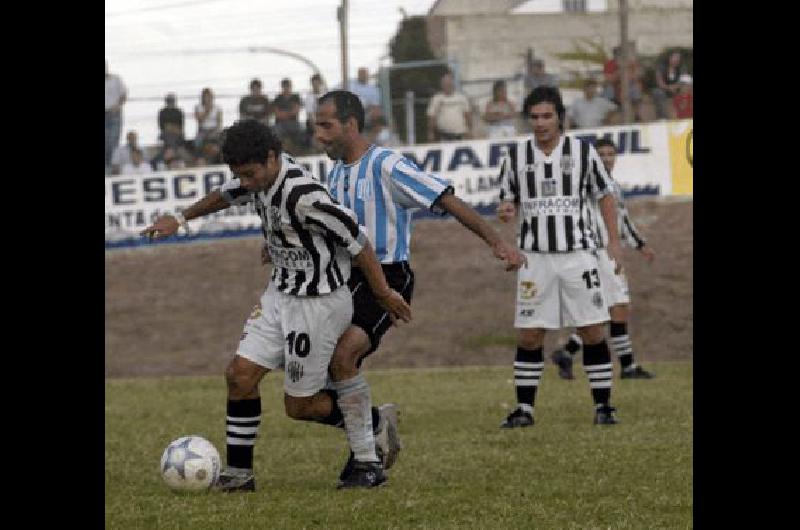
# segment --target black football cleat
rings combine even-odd
[[[651,379],[655,377],[652,373],[645,370],[639,365],[633,365],[621,371],[620,378],[623,379]]]
[[[248,473],[235,473],[223,470],[217,480],[214,486],[214,489],[225,492],[251,492],[255,491],[256,487],[254,475],[252,472]]]
[[[364,488],[371,488],[380,486],[386,482],[387,478],[380,462],[363,462],[354,460],[347,475],[340,479],[337,485],[337,489]]]
[[[525,412],[518,408],[508,415],[506,419],[500,426],[502,428],[530,427],[534,424],[534,420],[532,414]]]
[[[614,414],[617,410],[615,408],[608,405],[604,405],[596,409],[594,421],[594,425],[610,425],[617,424],[618,422]]]
[[[558,366],[558,375],[563,379],[570,380],[574,379],[573,370],[573,360],[571,355],[565,350],[561,349],[554,351],[551,355],[551,359],[554,364]]]

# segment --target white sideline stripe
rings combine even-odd
[[[543,368],[544,366],[544,362],[535,363],[531,362],[523,362],[515,361],[514,363],[514,367],[517,368]]]
[[[227,425],[226,428],[227,431],[239,434],[257,434],[258,430],[258,427],[243,427],[232,425]]]
[[[251,439],[241,439],[237,438],[227,437],[225,442],[229,445],[244,446],[253,446],[255,443],[255,439],[249,440]]]
[[[250,417],[236,417],[226,416],[226,421],[229,422],[238,422],[236,423],[245,422],[249,422],[260,421],[261,417],[260,416]]]

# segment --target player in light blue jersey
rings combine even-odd
[[[439,213],[449,213],[487,244],[496,258],[506,263],[506,270],[518,270],[525,260],[515,246],[508,243],[474,210],[454,195],[454,189],[445,179],[422,171],[411,161],[394,151],[370,144],[361,134],[364,127],[364,110],[357,96],[347,91],[331,91],[320,97],[316,117],[315,134],[328,156],[337,162],[328,177],[328,187],[333,198],[356,213],[359,224],[365,227],[390,286],[398,292],[410,303],[414,285],[414,274],[410,266],[410,242],[413,212],[418,209],[426,209]],[[362,405],[365,419],[364,428],[375,440],[386,469],[392,466],[401,447],[396,427],[396,408],[391,404],[372,408],[369,390],[359,369],[364,358],[376,350],[383,335],[392,324],[391,315],[379,306],[359,269],[354,266],[349,284],[354,304],[352,323],[339,340],[330,365],[330,374],[337,387],[358,385],[364,388]],[[351,455],[339,479],[345,484],[370,485],[370,477],[361,471],[360,463]],[[343,417],[335,400],[330,415],[321,422],[340,427]],[[336,398],[336,393],[331,389],[331,396]]]

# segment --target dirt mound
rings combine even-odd
[[[260,265],[261,238],[254,237],[198,243],[106,251],[106,300],[105,373],[107,377],[221,374],[236,347],[245,320],[265,288],[271,269]],[[484,243],[452,219],[417,221],[412,238],[412,265],[416,275],[412,323],[388,331],[379,350],[365,363],[373,368],[455,365],[509,365],[515,353],[513,321],[516,274],[504,272]],[[626,266],[633,304],[630,332],[638,362],[691,358],[693,325],[693,210],[692,201],[640,199],[627,203],[632,217],[657,254],[657,260],[649,266],[636,251],[626,250]],[[492,224],[512,242],[515,228],[492,220]],[[546,352],[551,350],[561,332],[547,335]]]

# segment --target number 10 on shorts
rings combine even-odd
[[[298,333],[292,330],[286,338],[288,345],[288,351],[289,355],[294,354],[301,358],[305,357],[310,353],[311,345],[309,336],[305,333]]]

